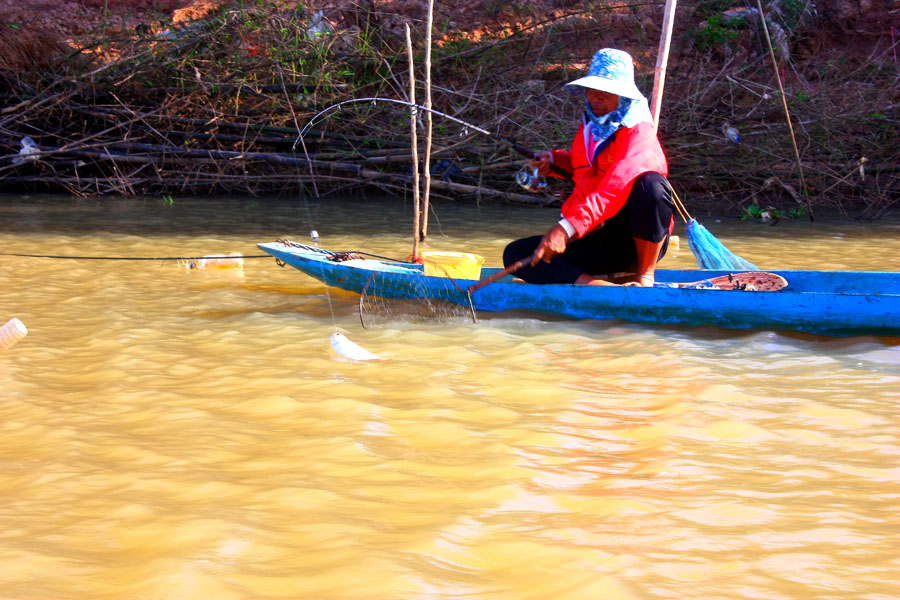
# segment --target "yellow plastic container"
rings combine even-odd
[[[422,256],[425,275],[461,279],[476,280],[480,278],[480,273],[484,258],[475,254],[456,252],[422,252]]]

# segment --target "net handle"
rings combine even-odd
[[[672,194],[674,202],[673,203],[680,216],[687,225],[689,220],[693,220],[693,219],[676,192],[675,191],[673,186],[669,182],[669,188]]]
[[[470,294],[506,276],[516,272],[525,266],[531,263],[535,256],[534,254],[522,259],[500,271],[474,284],[467,289]]]

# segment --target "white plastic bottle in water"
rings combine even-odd
[[[0,328],[0,352],[6,350],[27,335],[27,329],[23,323],[17,318],[13,318]]]

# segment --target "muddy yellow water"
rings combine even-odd
[[[761,331],[641,326],[615,321],[568,321],[521,313],[480,316],[479,322],[419,323],[401,319],[363,330],[355,296],[333,290],[271,259],[247,259],[244,273],[190,271],[177,261],[93,261],[0,256],[0,324],[16,316],[29,328],[26,337],[0,355],[0,597],[7,599],[544,599],[884,599],[900,597],[900,340],[869,338],[832,339]],[[0,252],[93,256],[196,256],[220,252],[259,253],[254,244],[284,237],[305,241],[312,222],[326,247],[404,256],[410,251],[408,208],[404,203],[245,201],[80,200],[6,197],[0,203]],[[900,228],[896,224],[780,223],[774,227],[700,218],[732,250],[764,267],[900,270]],[[476,251],[496,266],[505,243],[517,235],[541,232],[556,220],[554,211],[439,205],[430,225],[432,249]],[[388,361],[357,365],[333,353],[328,338],[336,330]],[[662,266],[688,267],[694,263],[684,243]]]

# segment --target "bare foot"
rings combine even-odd
[[[575,283],[584,285],[605,286],[612,286],[616,284],[609,281],[602,276],[594,276],[586,274],[581,274],[578,278]]]
[[[636,280],[639,285],[643,287],[653,287],[655,282],[654,272],[650,272],[643,275],[639,276]]]
[[[614,280],[617,283],[625,286],[644,287],[654,287],[655,280],[653,274],[647,274],[640,276],[634,274],[630,274],[626,277],[618,278]]]
[[[616,286],[639,287],[653,287],[654,283],[654,279],[653,275],[646,275],[639,277],[632,275],[617,277],[611,281],[607,276],[592,276],[587,274],[583,274],[576,280],[575,284],[602,286]]]

